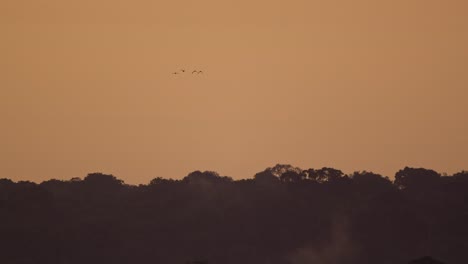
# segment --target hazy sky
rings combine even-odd
[[[129,183],[145,183],[156,176],[180,178],[195,170],[212,170],[236,178],[247,178],[275,163],[288,163],[304,168],[330,166],[349,172],[365,169],[390,176],[404,166],[420,166],[450,173],[468,168],[468,2],[464,0],[396,0],[386,1],[364,0],[291,0],[285,1],[243,0],[223,1],[219,0],[175,1],[147,0],[0,0],[0,178],[41,181],[52,178],[67,179],[98,171],[113,174]],[[204,70],[204,75],[171,75],[180,68]]]

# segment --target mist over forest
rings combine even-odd
[[[289,165],[278,164],[257,173],[252,178],[236,180],[212,171],[195,171],[180,180],[156,177],[147,184],[129,185],[111,174],[91,173],[84,177],[67,180],[50,180],[38,183],[0,179],[0,263],[13,264],[134,263],[138,264],[155,263],[187,263],[232,264],[236,263],[275,264],[380,264],[432,263],[468,264],[468,170],[449,175],[443,175],[431,169],[405,167],[395,173],[394,180],[368,171],[362,171],[346,174],[335,168],[302,169]]]

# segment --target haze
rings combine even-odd
[[[405,166],[425,167],[449,173],[467,169],[468,136],[468,2],[459,0],[327,1],[279,1],[247,0],[225,1],[203,0],[198,1],[100,0],[73,1],[33,0],[3,0],[0,4],[0,176],[18,180],[69,179],[97,171],[114,174],[128,183],[145,183],[158,176],[180,178],[195,170],[211,170],[237,178],[247,178],[275,163],[288,163],[304,168],[330,166],[348,173],[362,168],[389,176]],[[189,74],[175,76],[170,73],[182,69],[202,69],[205,74],[194,77]]]

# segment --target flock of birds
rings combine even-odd
[[[178,71],[172,73],[173,75],[182,74],[186,72],[186,70],[184,69],[182,69]],[[193,69],[192,74],[203,74],[203,71],[199,70],[194,70]]]

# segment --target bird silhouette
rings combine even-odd
[[[180,73],[177,72],[173,72],[172,74],[176,75]]]
[[[185,69],[183,69],[179,70],[183,73],[185,72]]]
[[[197,70],[193,70],[192,73],[192,74],[197,73],[199,72]]]

